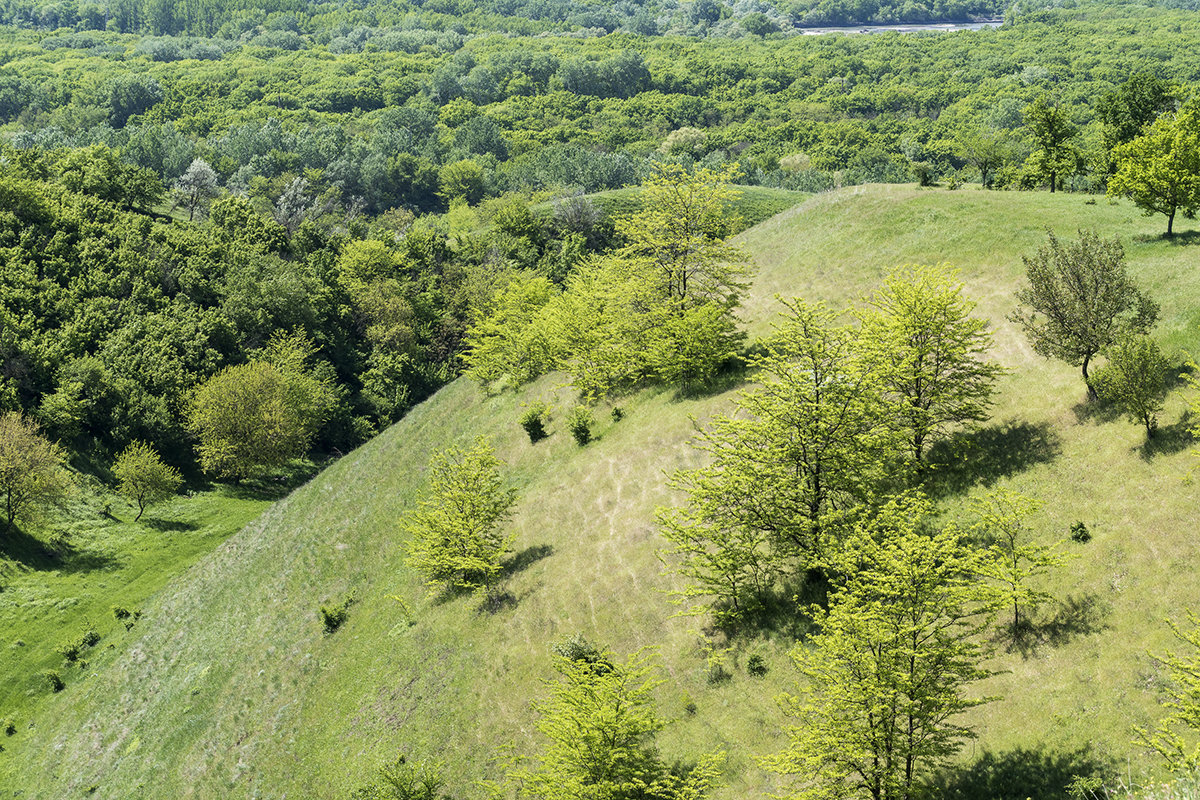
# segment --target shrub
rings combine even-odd
[[[690,716],[695,715],[698,709],[698,707],[695,701],[690,694],[685,691],[682,696],[683,708],[686,714]]]
[[[10,737],[16,734],[17,728],[15,721],[11,718],[7,718],[3,722],[1,726],[5,735]]]
[[[536,402],[528,406],[520,418],[520,423],[528,435],[531,443],[535,443],[547,437],[546,425],[549,420],[549,405],[543,402]]]
[[[1086,543],[1090,541],[1092,537],[1090,532],[1085,524],[1081,521],[1077,521],[1071,525],[1070,532],[1070,536],[1072,540],[1078,543]]]
[[[59,646],[56,650],[68,663],[74,663],[78,661],[82,650],[81,644],[77,642],[68,642]]]
[[[619,406],[614,406],[611,410],[611,418],[614,423],[620,422],[625,417],[625,412],[623,408]]]
[[[594,418],[590,410],[584,406],[576,406],[569,414],[566,421],[569,430],[576,441],[581,446],[586,446],[592,439],[592,428],[594,424]]]
[[[340,604],[334,605],[322,605],[319,610],[323,623],[324,633],[331,634],[337,631],[344,623],[347,619],[349,606],[353,603],[353,597],[347,597]]]
[[[56,693],[61,691],[65,688],[65,684],[58,672],[53,670],[44,672],[43,676],[51,691]]]
[[[756,654],[750,656],[747,662],[746,669],[748,674],[755,677],[764,677],[767,673],[768,669],[764,660],[761,655]]]
[[[127,619],[131,616],[131,612],[126,608],[122,606],[112,606],[112,613],[117,620],[123,620]]]
[[[100,641],[101,637],[94,629],[90,629],[84,633],[81,639],[81,645],[88,647],[93,647]]]

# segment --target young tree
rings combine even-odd
[[[525,383],[552,369],[557,361],[546,327],[539,315],[556,294],[553,285],[543,276],[517,276],[497,292],[465,337],[466,353],[463,358],[467,366],[466,374],[487,388],[507,376],[518,384]]]
[[[991,187],[995,170],[1004,164],[1010,157],[1011,146],[1008,140],[1006,132],[993,127],[977,126],[965,129],[958,137],[957,144],[959,154],[980,173],[981,186],[986,189]]]
[[[307,368],[306,363],[316,351],[302,333],[290,335],[276,334],[261,357],[246,364],[226,368],[198,387],[189,408],[188,428],[198,439],[199,462],[206,473],[239,481],[264,469],[283,466],[306,452],[314,436],[335,403],[331,381]]]
[[[189,209],[189,221],[193,221],[198,211],[202,216],[206,214],[209,202],[220,195],[220,190],[217,175],[210,165],[197,157],[175,183],[173,190],[177,205],[182,205]]]
[[[139,511],[134,521],[139,521],[147,506],[165,500],[174,494],[182,483],[182,478],[176,469],[164,463],[152,447],[142,442],[133,442],[120,454],[111,471],[118,481],[119,491],[138,506]]]
[[[970,316],[976,305],[962,296],[962,286],[955,271],[946,266],[916,266],[899,267],[891,272],[861,315],[864,339],[881,367],[885,386],[897,402],[897,411],[908,434],[914,459],[920,464],[928,444],[946,433],[953,426],[986,420],[995,381],[1003,369],[984,358],[992,342],[986,321]]]
[[[1160,703],[1167,712],[1153,731],[1135,725],[1134,730],[1141,743],[1163,756],[1172,772],[1193,775],[1200,769],[1200,742],[1196,735],[1200,728],[1200,618],[1189,609],[1186,613],[1188,625],[1186,630],[1170,619],[1167,623],[1175,637],[1187,649],[1183,655],[1168,650],[1164,655],[1149,654],[1151,658],[1166,672],[1168,679],[1161,682],[1159,691],[1164,696]]]
[[[697,446],[712,455],[709,465],[674,475],[671,486],[689,493],[687,508],[660,512],[661,531],[672,547],[668,555],[682,559],[678,570],[687,582],[683,597],[714,597],[711,607],[721,618],[735,619],[784,573],[823,567],[839,545],[838,535],[881,481],[893,472],[902,445],[883,396],[879,374],[858,357],[855,331],[834,324],[834,315],[823,307],[792,301],[765,353],[753,363],[763,377],[763,386],[740,395],[737,415],[717,417],[700,435]]]
[[[812,608],[821,632],[793,649],[792,658],[802,677],[798,693],[781,697],[785,715],[793,718],[788,749],[762,761],[769,770],[797,778],[788,797],[798,800],[834,800],[866,795],[876,800],[911,800],[919,780],[952,756],[972,733],[956,719],[962,712],[987,700],[964,698],[964,689],[988,674],[979,666],[984,654],[978,640],[991,608],[990,598],[975,580],[978,556],[954,525],[932,534],[922,529],[931,507],[923,498],[899,498],[883,506],[873,520],[858,525],[847,563],[854,566],[844,584],[833,593],[828,610]]]
[[[1060,359],[1071,365],[1080,365],[1090,399],[1097,396],[1088,374],[1090,360],[1110,345],[1123,333],[1147,333],[1158,318],[1158,305],[1138,289],[1126,272],[1123,250],[1118,239],[1103,240],[1093,231],[1080,231],[1079,241],[1062,243],[1050,232],[1048,243],[1033,257],[1023,257],[1027,272],[1028,286],[1017,291],[1016,295],[1021,304],[1010,319],[1023,327],[1037,353],[1044,357]]]
[[[1045,94],[1025,108],[1024,113],[1028,130],[1034,142],[1035,148],[1030,160],[1035,172],[1049,182],[1051,194],[1055,192],[1061,176],[1074,172],[1077,156],[1071,142],[1077,135],[1077,130],[1068,120],[1065,108],[1050,100]]]
[[[421,572],[431,585],[491,590],[501,567],[501,559],[511,546],[512,536],[503,533],[503,524],[510,516],[517,497],[515,490],[505,487],[501,472],[502,462],[481,437],[470,449],[451,448],[434,454],[429,465],[429,482],[415,509],[405,517],[403,526],[409,537],[409,565]]]
[[[1095,384],[1099,395],[1122,409],[1132,422],[1144,424],[1148,437],[1152,438],[1157,430],[1157,415],[1162,409],[1167,390],[1167,377],[1170,364],[1154,340],[1147,336],[1125,335],[1106,351],[1109,362],[1096,373]]]
[[[553,664],[559,678],[548,683],[550,698],[534,707],[540,716],[535,727],[549,740],[536,771],[509,776],[522,782],[520,796],[545,800],[701,800],[717,777],[723,754],[707,755],[682,779],[671,774],[659,755],[654,739],[665,724],[654,708],[653,689],[663,681],[655,677],[657,669],[650,656],[638,652],[619,663],[611,653],[587,648],[560,648]]]
[[[1026,521],[1037,509],[1036,502],[1027,497],[1003,488],[973,500],[972,508],[977,520],[972,530],[988,545],[988,557],[980,563],[980,574],[996,582],[1006,603],[1013,611],[1011,631],[1015,637],[1028,625],[1028,615],[1039,602],[1050,599],[1050,595],[1031,586],[1032,580],[1065,564],[1065,557],[1055,551],[1055,547],[1030,541],[1031,532]]]
[[[41,436],[37,424],[14,410],[0,414],[0,499],[3,503],[7,531],[16,520],[61,502],[66,492],[68,484],[65,453],[59,446]]]
[[[1167,216],[1167,236],[1173,236],[1173,224],[1176,213],[1181,211],[1188,215],[1200,208],[1200,100],[1192,99],[1176,113],[1163,114],[1142,135],[1114,148],[1112,155],[1117,165],[1116,173],[1108,180],[1108,195],[1128,197],[1148,215],[1161,213]]]

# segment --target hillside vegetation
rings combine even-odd
[[[576,632],[620,652],[657,646],[667,680],[658,690],[659,708],[672,722],[659,738],[667,759],[723,748],[729,755],[721,798],[746,797],[779,788],[754,760],[783,747],[785,722],[772,698],[795,683],[786,654],[794,639],[788,630],[766,631],[726,657],[732,679],[711,684],[701,619],[673,616],[653,510],[679,500],[666,489],[666,472],[698,462],[689,442],[697,422],[732,407],[733,391],[699,398],[652,390],[621,401],[626,416],[614,423],[603,412],[598,441],[578,448],[562,423],[574,400],[552,375],[519,392],[488,397],[463,378],[445,387],[398,423],[281,501],[146,603],[139,624],[58,693],[30,699],[0,758],[0,797],[342,797],[397,754],[443,760],[453,796],[478,796],[477,780],[499,777],[504,759],[539,748],[530,705],[551,675],[549,644]],[[1044,242],[1047,227],[1066,237],[1085,226],[1122,239],[1134,277],[1163,305],[1157,338],[1172,357],[1200,344],[1200,294],[1190,233],[1160,239],[1160,225],[1129,206],[1075,196],[869,186],[818,195],[741,235],[759,270],[742,314],[753,337],[768,332],[779,294],[849,306],[898,264],[950,262],[995,328],[994,357],[1007,366],[990,423],[960,441],[957,457],[929,482],[947,517],[959,516],[968,497],[988,486],[1009,486],[1042,502],[1034,523],[1043,541],[1065,539],[1072,523],[1083,520],[1094,536],[1088,544],[1065,543],[1076,558],[1044,587],[1061,601],[1042,608],[1038,640],[999,654],[981,691],[1004,699],[970,712],[979,737],[945,779],[950,797],[1063,797],[1071,775],[1109,774],[1116,763],[1136,774],[1154,763],[1131,743],[1130,725],[1155,720],[1157,673],[1145,653],[1164,649],[1170,636],[1163,620],[1195,601],[1195,487],[1184,480],[1193,463],[1180,392],[1170,397],[1155,446],[1144,446],[1144,431],[1086,400],[1077,370],[1035,357],[1020,331],[1007,320],[1023,270],[1020,257]],[[521,496],[514,515],[515,555],[506,569],[510,602],[492,614],[471,597],[430,597],[405,563],[400,520],[423,486],[423,466],[433,451],[480,436],[494,444]],[[540,398],[555,404],[549,439],[532,446],[517,423],[523,405]],[[335,634],[323,633],[318,607],[352,597],[348,619]],[[756,653],[768,667],[762,678],[746,674],[745,662]]]

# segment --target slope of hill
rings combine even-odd
[[[454,796],[476,795],[472,781],[497,775],[492,758],[539,747],[530,706],[550,674],[548,644],[576,632],[621,651],[656,645],[668,680],[658,691],[660,711],[673,722],[659,739],[668,759],[722,747],[730,753],[722,798],[752,796],[778,786],[753,760],[786,743],[773,697],[793,683],[784,634],[767,635],[742,649],[730,680],[710,685],[698,619],[674,617],[653,520],[654,507],[672,502],[663,472],[696,462],[688,443],[694,423],[730,406],[732,393],[692,400],[650,391],[624,402],[625,419],[602,424],[599,440],[581,450],[560,423],[573,401],[550,377],[516,394],[485,397],[466,380],[448,386],[398,424],[282,501],[159,594],[124,645],[93,657],[90,672],[45,703],[39,718],[25,722],[0,755],[0,797],[341,797],[398,753],[443,760]],[[1134,771],[1151,762],[1130,743],[1130,725],[1155,718],[1155,673],[1144,650],[1162,649],[1170,637],[1162,620],[1194,601],[1197,520],[1180,396],[1170,399],[1157,448],[1147,450],[1137,427],[1086,408],[1077,370],[1038,358],[1006,317],[1022,270],[1020,258],[1043,242],[1047,225],[1066,237],[1082,226],[1122,236],[1134,274],[1164,306],[1158,336],[1169,351],[1197,348],[1200,294],[1190,235],[1158,239],[1159,224],[1125,205],[1091,204],[1078,195],[1010,194],[872,186],[818,195],[742,235],[760,270],[744,314],[755,336],[768,330],[776,292],[845,305],[872,289],[887,269],[901,262],[954,263],[996,331],[995,356],[1009,367],[992,420],[936,484],[947,515],[959,514],[968,495],[986,485],[1008,485],[1044,503],[1035,521],[1046,540],[1064,538],[1071,522],[1084,520],[1095,536],[1046,587],[1068,603],[1046,610],[1045,640],[1022,651],[1000,652],[984,691],[1006,698],[971,712],[981,738],[963,754],[964,771],[946,777],[962,791],[980,775],[1009,775],[1011,795],[993,786],[991,797],[1059,797],[1068,778],[1129,757]],[[431,451],[483,434],[495,444],[522,496],[515,519],[516,555],[507,572],[512,603],[492,614],[470,597],[430,598],[404,564],[399,519],[422,485],[422,469]],[[556,402],[552,437],[532,447],[516,423],[522,404],[540,397]],[[353,595],[349,619],[334,635],[323,634],[317,607]],[[751,653],[763,655],[769,672],[755,679],[740,667]]]

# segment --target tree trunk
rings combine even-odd
[[[1168,213],[1168,223],[1166,235],[1169,237],[1173,236],[1173,221],[1175,214],[1175,208],[1171,208],[1173,209]]]
[[[1051,171],[1050,176],[1050,192],[1055,194],[1056,188],[1056,172]]]
[[[1082,365],[1082,372],[1083,378],[1087,387],[1088,397],[1089,401],[1098,399],[1098,394],[1092,384],[1091,384],[1088,372],[1088,367],[1090,362],[1091,354],[1089,354],[1084,357]]]

